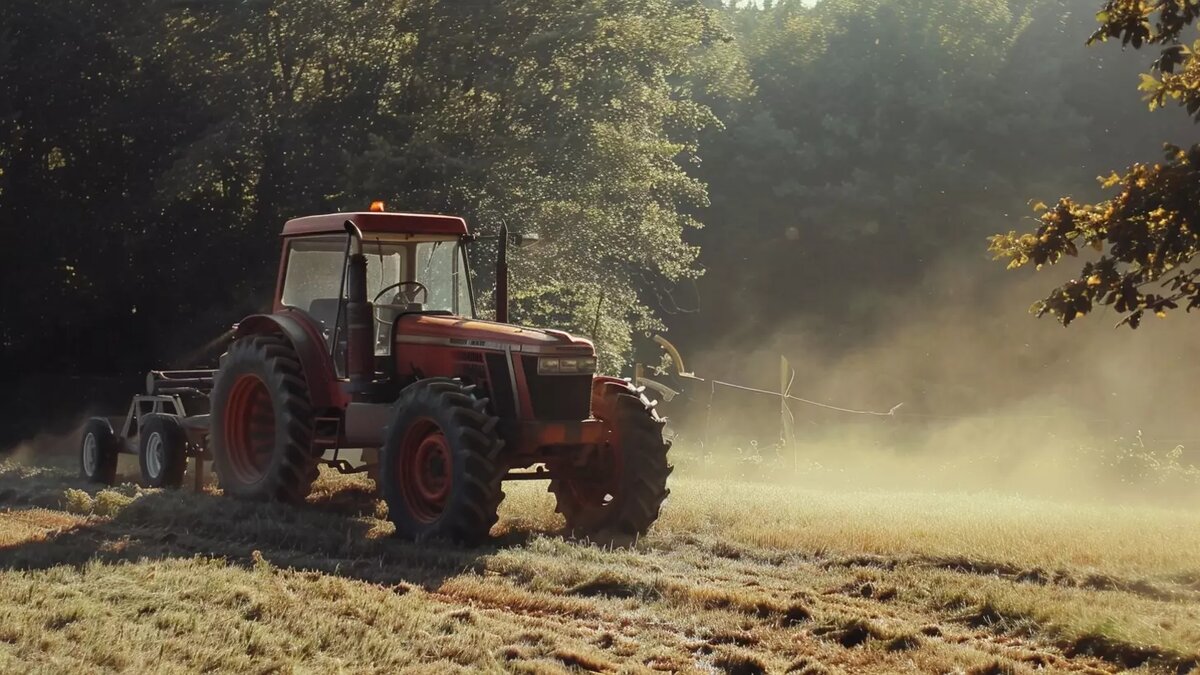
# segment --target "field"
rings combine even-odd
[[[663,518],[649,536],[627,550],[607,550],[561,537],[551,501],[540,484],[509,485],[494,546],[478,550],[410,545],[395,540],[366,479],[325,474],[305,508],[244,503],[209,493],[145,491],[130,485],[99,491],[80,484],[67,467],[0,466],[0,671],[253,672],[515,671],[867,672],[1114,672],[1135,667],[1147,672],[1189,672],[1200,663],[1200,513],[1152,508],[1065,505],[1004,496],[826,492],[675,476]]]

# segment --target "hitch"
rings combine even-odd
[[[344,459],[335,459],[329,460],[321,459],[322,463],[333,468],[343,475],[350,474],[365,473],[371,470],[375,466],[369,464],[355,467],[348,461]]]

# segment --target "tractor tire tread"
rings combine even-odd
[[[116,435],[109,421],[103,418],[94,417],[89,419],[85,424],[81,440],[80,469],[80,477],[89,482],[106,485],[112,485],[115,481],[121,441]],[[82,456],[82,447],[89,433],[95,434],[97,443],[97,460],[96,468],[93,474],[89,475],[85,468]]]
[[[646,534],[650,527],[659,517],[662,505],[669,495],[667,480],[674,471],[667,458],[671,443],[662,437],[662,419],[654,409],[654,403],[627,384],[623,387],[613,382],[604,386],[602,395],[615,397],[612,407],[617,417],[616,423],[623,426],[624,437],[622,455],[625,499],[599,510],[580,506],[567,497],[569,490],[564,479],[556,477],[551,479],[549,491],[556,496],[556,511],[565,517],[568,532],[575,536],[582,536],[596,542],[624,545]]]
[[[215,465],[220,487],[227,492],[249,498],[301,504],[311,492],[312,484],[318,476],[317,459],[312,452],[313,412],[302,367],[293,347],[285,338],[273,335],[259,335],[240,338],[230,349],[227,364],[238,364],[246,360],[257,361],[264,375],[263,380],[271,394],[273,400],[282,399],[283,414],[274,419],[276,425],[275,460],[269,463],[261,480],[251,487],[235,484],[229,471],[221,470],[225,459],[218,434],[213,433]],[[219,372],[213,396],[215,411],[219,407],[218,399],[223,393],[222,381],[225,372]],[[283,443],[278,440],[282,431]]]
[[[144,421],[139,436],[139,460],[143,484],[153,488],[177,488],[182,486],[187,463],[187,446],[188,440],[186,432],[176,417],[156,414],[148,416]],[[163,466],[160,476],[150,476],[146,455],[149,436],[157,432],[163,435],[164,449]]]
[[[498,520],[498,507],[504,496],[501,486],[505,468],[496,463],[504,443],[494,431],[499,420],[482,412],[480,400],[471,395],[475,387],[450,378],[430,378],[413,384],[404,390],[397,401],[395,416],[389,427],[381,456],[381,467],[394,467],[398,461],[408,424],[420,417],[433,418],[446,436],[454,457],[455,471],[461,466],[462,478],[450,496],[446,511],[433,523],[422,524],[410,517],[394,470],[381,471],[382,491],[398,536],[418,541],[442,539],[470,545],[481,543]]]

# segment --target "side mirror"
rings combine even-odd
[[[496,321],[500,323],[507,323],[509,303],[507,250],[510,237],[517,248],[530,248],[541,240],[538,234],[532,233],[521,233],[510,235],[507,224],[502,222],[500,228],[497,254],[496,277]]]
[[[512,236],[514,245],[519,249],[529,248],[540,242],[540,236],[535,233],[518,233]]]

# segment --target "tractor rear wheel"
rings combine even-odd
[[[317,459],[312,450],[313,414],[306,382],[298,357],[292,345],[279,335],[258,335],[241,338],[231,346],[217,373],[212,394],[211,438],[214,466],[221,489],[227,494],[241,498],[299,503],[307,497],[318,474]]]
[[[483,542],[498,519],[497,510],[503,495],[501,484],[505,468],[499,461],[503,443],[496,431],[498,419],[486,411],[487,399],[476,399],[473,395],[475,387],[448,378],[431,378],[414,383],[401,392],[382,452],[379,471],[382,493],[398,536],[415,541],[442,539],[471,545]]]
[[[599,542],[624,545],[645,534],[659,516],[661,506],[668,495],[667,480],[673,469],[666,457],[671,444],[663,438],[664,420],[654,411],[654,404],[629,384],[610,380],[597,380],[593,386],[592,402],[593,416],[608,423],[610,428],[609,442],[597,447],[583,467],[565,461],[552,463],[549,491],[556,496],[557,511],[564,516],[568,533]]]
[[[80,476],[90,482],[111,485],[115,481],[118,457],[121,442],[116,436],[109,421],[102,418],[90,418],[84,426],[80,445]]]
[[[181,486],[186,468],[188,437],[177,417],[171,415],[151,414],[144,418],[139,436],[139,456],[143,485],[155,488],[177,488]]]

